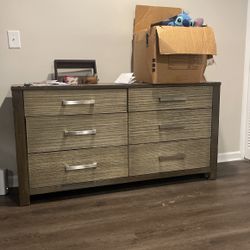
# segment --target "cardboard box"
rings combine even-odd
[[[177,15],[183,11],[178,8],[159,7],[138,5],[136,6],[134,27],[133,46],[133,60],[132,67],[137,81],[141,82],[156,83],[174,83],[201,82],[205,81],[204,74],[206,67],[208,58],[216,54],[216,45],[213,30],[209,27],[183,27],[161,26],[150,26],[153,24],[163,20]]]

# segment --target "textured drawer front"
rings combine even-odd
[[[70,116],[38,117],[27,117],[26,121],[27,131],[27,138],[28,152],[45,152],[69,149],[73,149],[93,147],[127,145],[127,113],[118,113],[116,114],[83,115]]]
[[[180,139],[201,138],[206,138],[210,137],[211,131],[211,109],[198,109],[196,110],[181,110],[159,111],[139,112],[135,112],[129,113],[129,143],[132,144],[167,141]]]
[[[122,146],[120,147],[83,149],[79,150],[73,150],[62,152],[58,152],[35,154],[30,154],[28,159],[29,165],[30,185],[31,189],[40,187],[64,185],[92,181],[108,179],[128,176],[128,169],[127,146]]]
[[[136,111],[159,110],[173,109],[192,108],[212,108],[212,86],[197,86],[195,87],[173,87],[145,88],[129,89],[129,112]]]
[[[170,142],[149,144],[133,145],[129,146],[129,153],[130,157],[129,162],[129,175],[132,176],[139,175],[162,172],[174,171],[206,167],[209,167],[210,151],[210,139],[200,139],[198,140],[190,140],[186,141]]]
[[[24,107],[26,116],[53,115],[60,115],[83,114],[106,113],[127,112],[127,93],[125,89],[111,89],[107,90],[50,90],[24,91]]]

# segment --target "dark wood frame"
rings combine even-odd
[[[29,205],[30,203],[30,199],[29,178],[28,165],[27,152],[26,129],[26,125],[24,112],[23,91],[17,90],[19,89],[12,88],[12,98],[14,117],[15,132],[16,144],[16,157],[17,163],[18,181],[19,189],[18,187],[19,195],[19,200],[20,206]]]
[[[218,141],[219,116],[220,94],[220,82],[212,82],[208,83],[173,84],[166,84],[171,87],[190,86],[213,86],[212,112],[211,129],[210,160],[210,167],[206,168],[193,169],[162,173],[151,174],[132,177],[126,177],[107,180],[88,182],[69,185],[66,186],[38,188],[30,193],[29,182],[27,151],[26,129],[26,125],[24,112],[23,91],[30,90],[68,89],[109,89],[132,88],[163,87],[163,84],[135,84],[131,85],[115,84],[102,84],[92,85],[70,86],[12,86],[12,94],[16,142],[16,151],[18,175],[19,187],[19,200],[20,206],[29,205],[30,203],[30,196],[36,194],[84,188],[132,182],[161,178],[172,177],[194,174],[204,174],[208,175],[209,179],[216,179],[217,167]]]
[[[211,136],[210,155],[210,163],[211,171],[208,177],[211,179],[216,179],[217,175],[217,166],[218,146],[218,142],[219,122],[219,118],[220,98],[220,84],[218,84],[213,87],[212,112],[211,129]]]

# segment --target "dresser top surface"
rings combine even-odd
[[[222,83],[218,82],[206,82],[202,83],[171,83],[161,84],[139,83],[127,84],[105,83],[92,84],[76,85],[41,85],[42,86],[34,85],[27,85],[23,84],[19,85],[12,85],[11,88],[13,90],[72,90],[79,89],[83,90],[88,89],[118,89],[139,88],[145,88],[172,87],[177,87],[198,86],[218,86]]]

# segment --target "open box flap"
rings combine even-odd
[[[182,27],[160,26],[156,26],[157,36],[158,34],[159,50],[160,54],[195,54],[212,55],[216,55],[216,46],[215,37],[213,31],[210,27]]]
[[[162,7],[153,6],[141,5],[137,5],[135,11],[134,30],[134,32],[137,32],[141,30],[150,28],[151,24],[159,22],[169,18],[177,15],[181,13],[183,9],[178,8]]]

